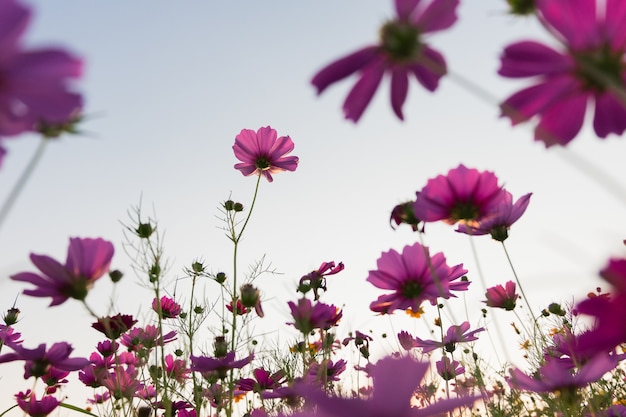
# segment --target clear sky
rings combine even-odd
[[[507,246],[533,306],[581,298],[600,283],[596,273],[610,255],[624,255],[624,193],[620,199],[570,161],[574,155],[602,169],[613,179],[623,183],[626,142],[613,136],[601,141],[587,125],[567,149],[549,149],[533,141],[531,126],[510,127],[499,115],[496,103],[485,102],[449,77],[433,95],[411,81],[403,123],[395,118],[389,104],[389,87],[386,81],[357,125],[343,119],[340,106],[355,79],[345,80],[318,97],[309,82],[314,73],[331,60],[377,40],[378,27],[392,15],[391,1],[357,0],[300,2],[283,0],[233,2],[144,0],[124,1],[29,1],[36,13],[26,40],[29,46],[62,45],[86,59],[86,74],[77,87],[86,94],[86,121],[81,127],[85,134],[51,143],[34,175],[0,232],[0,308],[6,310],[26,285],[9,281],[10,274],[32,269],[27,257],[31,251],[64,259],[69,236],[103,237],[116,243],[113,266],[127,273],[114,298],[116,307],[129,314],[148,311],[151,295],[137,284],[122,246],[127,211],[141,200],[146,214],[156,213],[171,263],[169,278],[173,282],[194,259],[204,259],[212,272],[231,270],[230,244],[220,229],[218,205],[229,197],[246,205],[251,199],[255,181],[234,170],[233,138],[242,129],[269,125],[293,139],[301,163],[295,173],[279,173],[272,184],[262,181],[259,200],[240,253],[243,266],[263,256],[282,274],[259,279],[272,325],[289,320],[286,300],[293,299],[296,280],[325,261],[344,261],[346,270],[330,279],[326,301],[345,306],[343,330],[390,331],[384,318],[375,319],[366,306],[381,293],[365,281],[381,252],[415,242],[417,236],[404,227],[394,231],[389,227],[389,214],[394,205],[412,198],[427,180],[460,164],[494,172],[515,197],[534,192],[527,214],[513,228]],[[501,100],[527,83],[497,78],[498,56],[506,43],[523,39],[549,39],[534,21],[509,17],[504,1],[462,1],[458,22],[452,29],[429,37],[429,43],[445,55],[451,72],[472,80]],[[81,306],[70,302],[46,311],[48,301],[20,296],[17,305],[22,312],[19,328],[27,346],[65,340],[73,342],[78,354],[87,356],[98,338]],[[476,324],[485,290],[480,287],[468,237],[441,223],[427,227],[426,243],[435,252],[443,251],[451,264],[464,263],[475,286],[467,295],[472,322]],[[9,151],[0,173],[0,197],[2,201],[38,145],[34,136],[5,141]],[[513,278],[498,244],[485,237],[476,241],[482,269],[490,286]],[[25,390],[19,366],[1,368],[0,405],[8,403],[16,385]],[[88,299],[104,315],[111,296],[109,285],[102,279]],[[218,288],[207,284],[208,296]]]

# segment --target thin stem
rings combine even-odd
[[[0,227],[1,227],[13,206],[32,175],[42,156],[48,143],[48,139],[42,138],[31,159],[12,189],[0,209]]]

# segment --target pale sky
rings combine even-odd
[[[241,129],[271,125],[281,135],[290,135],[301,163],[295,173],[277,173],[272,184],[262,181],[258,202],[241,247],[241,268],[265,255],[281,275],[262,277],[257,283],[264,295],[269,327],[290,320],[286,301],[295,299],[296,280],[325,261],[344,261],[345,271],[329,279],[325,302],[345,305],[340,337],[353,330],[395,333],[404,327],[369,313],[368,304],[382,293],[364,280],[382,252],[417,241],[407,226],[393,232],[387,220],[394,205],[414,197],[429,179],[461,164],[494,172],[515,198],[533,191],[527,214],[512,228],[507,245],[533,308],[543,308],[550,302],[580,299],[601,283],[596,274],[610,256],[624,256],[624,192],[619,199],[568,159],[573,154],[604,170],[613,180],[623,183],[626,142],[619,138],[596,139],[588,123],[567,149],[549,149],[533,141],[531,125],[511,128],[507,120],[499,119],[496,104],[484,102],[448,77],[432,95],[412,80],[404,109],[406,122],[397,121],[389,105],[389,84],[385,81],[358,124],[343,120],[340,106],[355,79],[344,80],[317,97],[309,79],[328,62],[377,40],[378,27],[392,16],[392,1],[362,0],[299,2],[281,0],[240,2],[140,0],[130,1],[29,1],[36,11],[26,42],[32,46],[61,45],[86,59],[86,74],[77,87],[85,93],[87,121],[81,127],[85,134],[51,143],[35,173],[0,232],[0,308],[6,311],[26,284],[10,282],[9,275],[33,269],[27,257],[31,251],[64,260],[69,236],[104,237],[117,246],[112,266],[127,272],[113,303],[124,313],[146,315],[152,296],[138,285],[122,246],[122,225],[130,208],[142,200],[145,213],[157,215],[171,263],[170,282],[183,275],[182,267],[202,258],[213,272],[231,270],[231,247],[220,228],[218,205],[230,197],[248,206],[256,179],[234,170],[233,139]],[[498,54],[509,41],[542,38],[554,44],[534,21],[506,16],[505,1],[464,1],[459,10],[460,21],[450,30],[429,37],[428,43],[445,55],[450,71],[472,80],[501,100],[528,83],[497,78]],[[18,297],[22,321],[16,326],[31,349],[41,342],[71,341],[80,356],[88,356],[100,335],[88,327],[91,320],[76,302],[46,310],[49,300]],[[427,225],[426,243],[433,252],[445,252],[449,265],[463,263],[473,284],[466,297],[471,323],[476,325],[484,297],[467,236],[458,234],[445,224]],[[0,201],[4,198],[37,146],[36,138],[26,136],[6,141],[9,152],[0,173]],[[499,244],[484,236],[475,240],[486,281],[490,286],[513,279]],[[30,386],[21,380],[22,366],[3,366],[0,381],[0,405],[11,403],[13,394]],[[112,293],[106,279],[100,280],[87,300],[104,315]],[[72,403],[84,406],[82,394],[73,394]],[[209,298],[218,292],[216,284],[205,287]],[[280,340],[288,340],[293,334],[285,329]]]

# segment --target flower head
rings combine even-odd
[[[191,371],[205,373],[216,373],[218,377],[223,379],[227,376],[227,372],[232,369],[239,369],[250,363],[255,356],[252,354],[245,358],[239,360],[235,360],[236,352],[232,351],[221,357],[191,356]]]
[[[294,322],[288,324],[292,325],[297,329],[304,334],[308,334],[315,329],[327,329],[336,325],[342,316],[342,311],[333,305],[329,305],[319,302],[314,305],[309,299],[303,298],[298,300],[298,305],[292,302],[288,302]]]
[[[507,281],[504,288],[501,284],[488,288],[485,294],[487,300],[483,302],[490,307],[501,308],[510,311],[514,309],[516,305],[516,302],[519,296],[516,292],[516,284],[512,281]]]
[[[626,8],[621,0],[598,1],[594,0],[572,0],[563,4],[548,0],[536,0],[535,5],[538,16],[543,25],[566,47],[559,51],[535,41],[522,41],[507,46],[501,57],[500,75],[512,78],[522,78],[533,77],[537,83],[510,96],[501,105],[503,115],[510,119],[514,125],[537,116],[539,121],[535,129],[535,140],[544,142],[547,146],[567,144],[580,132],[589,103],[593,102],[595,106],[593,128],[599,137],[604,138],[611,133],[621,135],[626,128],[626,108],[624,91],[626,75],[624,60],[626,49]]]
[[[367,46],[339,59],[319,71],[311,80],[319,95],[330,85],[359,71],[359,78],[345,100],[343,106],[344,116],[357,123],[374,95],[385,73],[391,76],[391,103],[393,111],[400,120],[404,118],[402,110],[408,91],[409,76],[414,76],[421,85],[431,92],[437,90],[440,78],[447,73],[446,63],[443,56],[424,42],[423,35],[448,28],[457,20],[456,11],[459,0],[432,0],[426,5],[414,0],[395,0],[396,17],[384,24],[380,31],[380,40],[378,44]]]
[[[334,275],[344,270],[344,265],[341,261],[337,264],[333,261],[328,262],[323,262],[318,269],[313,271],[302,277],[299,282],[299,291],[305,293],[312,288],[314,295],[314,299],[319,300],[319,290],[321,289],[325,291],[327,290],[326,283],[326,276]]]
[[[157,298],[153,299],[152,308],[155,312],[159,313],[161,317],[165,319],[170,318],[176,318],[182,312],[181,306],[172,299],[166,296],[162,296],[159,301]]]
[[[353,398],[343,398],[330,396],[313,386],[302,385],[296,388],[307,401],[316,406],[319,413],[328,417],[353,416],[368,417],[387,416],[404,417],[417,416],[421,417],[436,416],[461,406],[468,405],[475,401],[477,397],[463,397],[440,400],[425,407],[417,409],[412,407],[411,402],[417,387],[429,368],[429,363],[417,362],[408,355],[399,359],[389,357],[382,359],[372,366],[369,373],[373,380],[373,392],[369,399]],[[312,415],[304,411],[303,415],[296,412],[295,416]]]
[[[287,156],[294,148],[294,144],[289,136],[285,136],[277,137],[277,132],[269,126],[259,128],[256,132],[248,129],[242,129],[240,133],[236,136],[233,148],[235,155],[241,162],[234,165],[234,167],[242,172],[243,175],[248,176],[253,174],[262,175],[270,182],[274,181],[272,175],[281,171],[295,171],[297,167],[299,159],[297,156]]]
[[[61,304],[70,298],[84,300],[94,283],[108,271],[114,251],[113,244],[100,238],[95,239],[87,238],[71,238],[66,261],[64,265],[45,255],[30,254],[30,258],[34,265],[41,271],[42,275],[29,272],[22,272],[10,277],[14,280],[32,283],[37,288],[23,290],[24,294],[36,297],[52,297],[51,306],[55,306]]]
[[[508,191],[504,191],[497,207],[491,212],[480,218],[471,224],[459,224],[456,231],[471,235],[479,235],[490,234],[493,239],[502,242],[508,238],[508,231],[513,223],[519,219],[527,209],[532,193],[527,194],[521,197],[513,204],[512,196]]]
[[[387,252],[383,252],[377,263],[378,269],[370,271],[367,280],[378,288],[392,291],[391,293],[383,295],[370,304],[370,310],[384,314],[389,313],[397,309],[419,311],[421,305],[424,301],[428,301],[435,306],[438,296],[447,299],[454,296],[451,291],[458,291],[467,290],[470,282],[464,281],[454,282],[468,272],[460,264],[450,268],[446,263],[445,256],[441,253],[430,256],[428,248],[416,243],[414,245],[405,247],[401,254],[392,249]]]
[[[423,340],[417,337],[414,340],[413,346],[417,347],[421,347],[424,353],[430,352],[438,348],[443,348],[447,352],[451,353],[455,351],[457,343],[464,343],[477,340],[476,334],[485,330],[482,327],[475,330],[469,331],[470,327],[470,323],[466,321],[459,325],[453,325],[448,328],[447,332],[442,341],[427,340]]]
[[[438,374],[445,380],[450,380],[454,379],[458,376],[464,374],[465,370],[463,366],[461,366],[459,362],[455,360],[451,360],[448,356],[443,356],[440,360],[436,362],[436,366]]]
[[[442,175],[429,179],[426,185],[417,195],[417,199],[413,206],[416,217],[426,222],[432,222],[442,220],[449,224],[460,222],[473,224],[479,219],[496,212],[505,191],[498,184],[498,180],[494,173],[488,171],[482,172],[475,169],[468,168],[461,164],[457,168],[451,169],[446,176]]]
[[[110,339],[117,339],[135,325],[138,322],[132,316],[118,313],[114,316],[110,316],[99,318],[96,322],[92,324],[92,328],[103,333]]]
[[[82,97],[71,90],[70,81],[81,76],[83,63],[80,59],[61,49],[55,48],[25,50],[20,43],[31,18],[31,10],[15,0],[0,1],[0,136],[11,136],[27,131],[37,130],[39,124],[52,125],[64,124],[73,118],[82,106]]]
[[[37,400],[34,393],[29,390],[26,392],[21,392],[15,395],[17,404],[24,412],[26,414],[32,417],[44,417],[50,414],[53,410],[57,408],[60,403],[56,398],[47,395],[42,397],[40,400]]]
[[[63,371],[74,371],[79,370],[88,365],[90,361],[85,358],[69,358],[73,348],[69,343],[63,342],[54,343],[49,349],[46,349],[46,344],[40,344],[36,349],[28,349],[18,345],[10,346],[15,352],[0,355],[0,363],[21,360],[25,361],[24,370],[25,368],[24,378],[27,379],[32,376],[37,377],[43,377],[53,367]]]

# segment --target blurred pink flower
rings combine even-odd
[[[258,368],[253,371],[254,378],[244,378],[239,381],[237,387],[239,391],[244,392],[252,391],[256,393],[260,393],[268,390],[272,390],[280,387],[285,377],[285,371],[280,370],[273,374],[262,368]]]
[[[100,318],[90,326],[94,329],[101,332],[111,339],[117,339],[138,322],[130,315],[129,315],[119,313],[114,316],[108,316]]]
[[[504,288],[501,284],[488,288],[485,294],[487,300],[483,301],[488,307],[501,308],[510,311],[514,309],[516,305],[516,302],[519,296],[516,292],[516,284],[512,281],[507,281]]]
[[[504,190],[498,184],[498,180],[494,173],[489,171],[481,172],[475,169],[468,168],[461,164],[457,168],[451,169],[446,176],[440,175],[429,180],[424,188],[417,194],[417,198],[414,204],[414,212],[416,217],[425,222],[432,222],[442,220],[449,224],[454,224],[460,221],[473,224],[479,219],[496,211],[504,194]]]
[[[459,362],[455,360],[450,360],[449,356],[443,356],[440,360],[436,362],[436,366],[438,374],[446,381],[454,379],[465,372],[465,367],[461,366]]]
[[[124,398],[125,399],[131,399],[135,397],[136,393],[144,387],[143,383],[139,382],[138,377],[139,377],[137,369],[134,366],[131,365],[127,366],[116,366],[112,372],[104,379],[103,384],[109,391],[111,396],[117,400]]]
[[[289,136],[285,136],[277,137],[277,132],[269,126],[259,128],[257,132],[247,129],[242,129],[240,133],[236,136],[233,148],[235,155],[242,163],[235,164],[234,168],[240,170],[244,176],[248,176],[253,174],[262,175],[270,182],[274,181],[271,175],[281,171],[295,171],[299,160],[297,156],[285,156],[294,149],[294,144]]]
[[[339,377],[346,369],[347,362],[345,360],[341,359],[335,362],[326,359],[321,361],[321,363],[315,362],[311,363],[307,375],[305,376],[305,380],[310,383],[320,384],[323,385],[333,381],[340,381]]]
[[[180,305],[178,304],[172,299],[166,296],[162,296],[160,299],[154,298],[152,304],[152,308],[155,312],[159,313],[160,309],[160,315],[163,319],[174,318],[178,317],[182,310]]]
[[[37,400],[34,393],[29,390],[25,392],[21,392],[15,395],[17,404],[24,413],[32,417],[44,417],[48,415],[57,408],[60,403],[57,399],[51,396],[44,396],[39,400]]]
[[[165,368],[166,374],[169,378],[173,379],[182,384],[187,380],[190,370],[186,365],[186,361],[182,359],[174,359],[173,355],[169,354],[165,358]]]
[[[594,0],[572,0],[565,2],[557,2],[550,0],[536,0],[537,15],[546,28],[565,46],[564,51],[558,51],[535,41],[522,41],[507,46],[502,56],[499,74],[505,77],[516,78],[534,77],[537,83],[510,96],[501,105],[504,116],[509,117],[514,125],[538,116],[540,121],[535,129],[535,140],[543,141],[547,147],[556,144],[566,145],[578,134],[583,124],[588,103],[592,101],[596,104],[593,127],[599,137],[604,138],[611,133],[621,135],[626,128],[626,92],[625,88],[626,70],[624,63],[626,48],[626,4],[621,0],[598,1]]]
[[[316,329],[327,329],[336,325],[342,317],[342,311],[333,305],[329,305],[319,302],[314,305],[308,298],[300,298],[297,305],[292,302],[288,302],[294,322],[288,324],[292,325],[302,333],[307,334]]]
[[[493,239],[502,242],[508,238],[508,231],[512,225],[523,215],[528,206],[532,192],[521,197],[513,204],[511,193],[505,190],[497,206],[489,213],[471,224],[459,224],[456,231],[470,235],[479,235],[490,234]]]
[[[239,369],[247,365],[253,360],[254,356],[252,353],[247,357],[239,360],[235,360],[236,352],[232,351],[221,357],[190,356],[191,364],[190,371],[205,373],[216,373],[218,377],[223,379],[227,376],[227,372],[232,369]]]
[[[0,2],[0,80],[0,136],[11,136],[27,131],[36,130],[39,124],[64,124],[76,116],[82,106],[82,99],[80,95],[71,91],[70,81],[81,76],[83,64],[81,60],[64,50],[56,48],[26,50],[21,46],[23,36],[31,19],[31,10],[15,0],[5,0]]]
[[[70,242],[65,266],[53,259],[44,255],[31,254],[30,258],[34,265],[41,271],[42,275],[29,272],[24,272],[11,276],[14,281],[30,282],[38,288],[23,290],[24,294],[36,297],[52,297],[51,306],[55,306],[63,303],[70,298],[84,300],[94,283],[108,271],[114,252],[113,244],[100,238],[95,239],[87,238],[70,238]]]
[[[389,416],[400,417],[419,417],[438,416],[462,406],[471,405],[478,397],[473,396],[452,398],[438,401],[424,407],[412,407],[411,402],[414,397],[414,393],[429,368],[429,364],[425,362],[418,362],[408,356],[397,359],[388,356],[371,367],[370,374],[373,380],[373,391],[369,399],[336,397],[328,395],[314,386],[306,385],[297,386],[298,392],[312,405],[317,406],[317,413],[306,411],[295,413],[293,417],[300,417],[318,415],[330,417],[341,417],[348,416],[371,417]]]
[[[372,98],[386,72],[391,75],[391,103],[393,111],[400,120],[404,119],[402,108],[407,97],[409,75],[414,76],[423,87],[432,92],[437,89],[440,78],[447,73],[446,63],[443,56],[437,51],[429,47],[424,41],[423,35],[449,28],[455,23],[458,0],[433,0],[426,4],[419,0],[395,0],[396,17],[386,22],[381,29],[379,44],[367,46],[337,60],[319,71],[311,80],[319,95],[330,85],[359,71],[359,78],[342,105],[345,118],[355,122],[359,120]]]
[[[477,340],[476,334],[486,329],[482,328],[482,327],[475,330],[469,331],[470,327],[470,324],[467,320],[459,325],[453,325],[449,327],[442,341],[427,340],[423,340],[415,336],[413,347],[421,347],[423,352],[426,353],[433,351],[439,348],[443,348],[447,352],[451,353],[455,351],[457,343],[464,343]]]
[[[326,283],[326,276],[334,275],[344,270],[344,265],[341,261],[336,265],[334,261],[323,262],[318,269],[311,272],[300,278],[299,285],[300,291],[304,293],[308,292],[308,289],[312,289],[314,294],[314,300],[319,300],[319,290],[321,289],[325,291],[327,290]]]
[[[430,256],[428,248],[416,243],[414,245],[405,247],[401,254],[392,249],[387,252],[383,252],[377,263],[378,269],[370,271],[367,280],[376,287],[386,290],[393,290],[390,294],[383,295],[370,304],[370,310],[384,314],[392,312],[397,309],[419,311],[421,304],[425,301],[429,301],[432,305],[436,305],[438,296],[447,299],[454,296],[451,291],[466,291],[470,283],[466,281],[453,282],[468,272],[460,264],[450,268],[446,263],[445,256],[441,253]]]
[[[89,361],[85,358],[70,358],[69,356],[74,349],[68,342],[59,342],[54,344],[48,349],[46,349],[46,344],[40,344],[36,349],[28,349],[18,345],[10,346],[15,352],[0,355],[0,363],[4,363],[19,360],[25,361],[24,370],[25,368],[24,378],[27,379],[32,376],[37,377],[42,377],[53,367],[63,371],[74,371],[79,370],[89,365]]]

